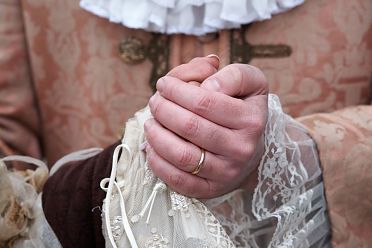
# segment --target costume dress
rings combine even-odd
[[[331,1],[315,0],[309,1],[288,12],[276,15],[272,19],[243,26],[238,29],[224,29],[217,32],[194,36],[178,34],[168,35],[124,27],[120,18],[114,23],[83,10],[76,1],[17,1],[1,0],[0,49],[2,58],[0,62],[1,110],[0,148],[3,154],[21,154],[45,158],[50,166],[62,156],[80,149],[92,147],[105,147],[112,144],[124,123],[139,109],[145,107],[156,79],[171,68],[195,57],[214,53],[220,56],[222,66],[235,62],[250,63],[262,69],[267,76],[272,92],[278,95],[285,112],[299,119],[309,131],[318,148],[322,167],[329,215],[332,223],[332,244],[367,246],[371,244],[369,201],[359,199],[370,199],[370,162],[371,113],[370,106],[353,106],[370,103],[371,41],[370,15],[371,5],[369,1]],[[89,160],[67,164],[50,177],[44,189],[43,204],[47,219],[62,244],[67,247],[104,246],[100,208],[106,193],[100,189],[100,181],[109,176],[111,159],[116,143]],[[252,209],[252,214],[259,216],[279,215],[286,213],[270,205],[260,196],[262,206]],[[256,196],[266,191],[266,184],[257,184]],[[260,12],[251,20],[266,19],[269,14]],[[118,1],[111,1],[114,8]],[[160,1],[170,4],[174,1]],[[153,21],[150,28],[157,23]]]

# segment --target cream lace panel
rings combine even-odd
[[[123,151],[118,163],[114,165],[114,176],[110,182],[113,193],[108,193],[104,203],[103,227],[107,247],[183,247],[325,247],[329,245],[329,224],[327,219],[321,172],[314,143],[301,126],[282,112],[278,97],[269,95],[269,118],[265,133],[265,153],[259,167],[258,184],[254,192],[239,190],[205,202],[183,196],[168,189],[166,185],[157,179],[147,167],[145,154],[139,148],[144,141],[143,124],[151,116],[147,108],[139,112],[127,123],[125,135],[123,139],[127,152]]]
[[[143,124],[151,115],[148,108],[138,112],[135,117],[128,121],[122,145],[118,148],[123,147],[122,155],[116,164],[118,149],[115,149],[112,176],[108,182],[106,178],[100,186],[108,192],[103,206],[103,227],[107,247],[144,247],[148,248],[155,247],[201,247],[235,247],[219,222],[205,205],[196,199],[186,197],[170,190],[165,184],[155,177],[148,168],[145,153],[139,149],[144,140]]]

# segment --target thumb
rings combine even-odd
[[[245,97],[255,95],[268,94],[268,86],[267,81],[262,71],[255,67],[245,64],[232,64],[225,67],[219,71],[205,79],[202,83],[200,87],[213,91],[218,92],[234,97]]]

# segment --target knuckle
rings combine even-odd
[[[233,116],[238,120],[239,120],[243,119],[246,115],[246,107],[243,100],[239,99],[235,99],[239,101],[239,103],[238,104],[230,101],[225,101],[227,102],[223,105],[227,106],[227,107],[231,114]]]
[[[246,128],[250,130],[248,131],[251,133],[257,133],[261,132],[264,128],[265,127],[265,123],[264,119],[263,119],[258,116],[252,116],[247,123]]]
[[[206,96],[202,96],[198,101],[196,101],[195,111],[198,113],[207,113],[211,112],[213,107],[215,104],[215,100],[212,96],[208,95],[204,95]]]
[[[195,137],[198,135],[199,129],[199,121],[197,117],[196,116],[192,116],[186,121],[183,128],[182,129],[182,135],[188,137]]]
[[[250,65],[248,65],[250,70],[252,71],[253,76],[255,80],[255,81],[260,82],[262,91],[264,91],[261,93],[268,93],[269,89],[269,85],[266,77],[262,70],[261,70],[257,67]]]
[[[223,144],[226,138],[221,135],[219,131],[217,130],[219,129],[214,128],[210,128],[209,127],[208,132],[206,136],[206,139],[211,141],[214,142]]]
[[[193,156],[190,150],[186,149],[182,149],[178,157],[177,161],[179,165],[183,166],[192,164],[193,158]]]
[[[223,194],[223,190],[224,188],[221,184],[221,186],[215,183],[209,183],[208,192],[206,196],[207,198],[211,198],[219,196],[222,194]]]
[[[236,146],[234,152],[234,156],[237,160],[242,161],[247,161],[253,156],[254,150],[247,144],[243,144],[239,146]]]
[[[236,180],[241,174],[242,171],[241,171],[240,167],[234,166],[230,167],[226,172],[226,176],[227,180],[232,181],[232,182]]]
[[[194,68],[196,69],[198,74],[201,75],[208,76],[213,74],[218,70],[209,63],[204,61],[200,64],[201,65]]]
[[[258,131],[256,132],[261,132],[265,127],[265,121],[259,118],[254,118],[252,122],[251,127],[252,129]]]
[[[243,82],[243,78],[244,78],[243,72],[240,67],[235,64],[230,64],[232,65],[228,65],[226,69],[231,76],[233,82]]]
[[[169,184],[175,189],[179,189],[184,185],[184,181],[183,177],[179,174],[173,174],[169,176]]]
[[[181,193],[189,196],[195,194],[196,190],[196,189],[193,184],[191,184],[180,174],[174,174],[169,177],[169,183],[172,187],[172,188]]]
[[[242,117],[242,129],[246,130],[244,131],[250,134],[254,133],[258,133],[262,132],[266,125],[266,121],[267,117],[261,113],[256,113],[253,112],[249,113],[245,113]]]

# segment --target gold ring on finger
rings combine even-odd
[[[204,164],[205,158],[205,150],[202,148],[200,148],[201,152],[201,156],[198,164],[195,168],[191,173],[191,174],[195,175],[199,173],[202,168]]]

